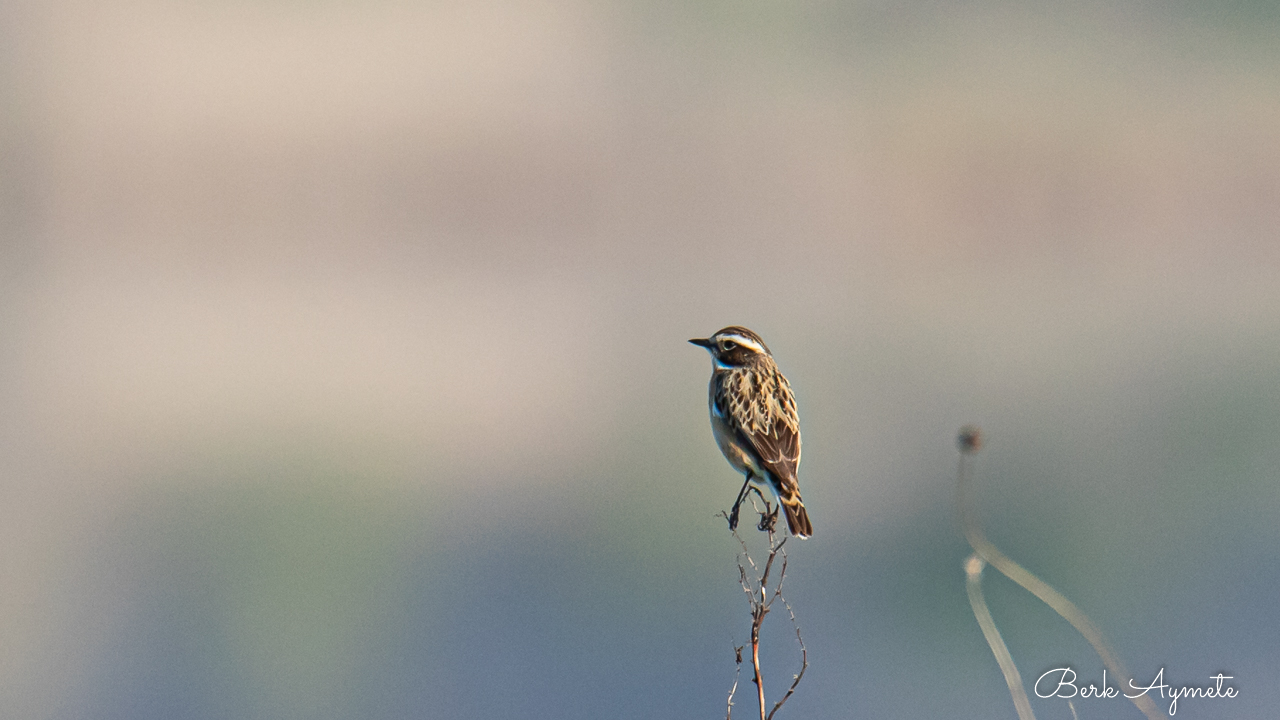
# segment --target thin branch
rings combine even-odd
[[[752,663],[754,674],[753,681],[757,688],[757,697],[761,720],[766,720],[765,711],[765,699],[762,675],[759,660],[759,631],[766,611],[761,606],[755,605],[753,609],[753,621],[751,629]]]
[[[764,592],[767,588],[768,584],[769,575],[781,544],[774,546],[772,533],[770,533],[770,552],[762,575],[760,581],[761,591],[761,601],[764,602],[765,598]]]
[[[782,564],[778,578],[778,582],[773,593],[767,604],[772,605],[773,601],[781,597],[782,586],[785,580],[787,565],[788,567],[788,558],[782,546],[785,541],[785,537],[782,542],[778,544],[776,552],[782,556]]]
[[[734,706],[733,700],[738,684],[742,662],[742,646],[735,646],[735,664],[736,666],[734,680],[733,684],[728,694],[726,712],[726,720],[731,720],[732,716],[732,710]]]
[[[741,547],[738,562],[740,584],[747,597],[752,620],[750,636],[751,646],[752,681],[756,685],[758,706],[761,720],[772,720],[775,714],[794,693],[808,666],[807,651],[793,610],[782,593],[789,560],[784,548],[787,538],[778,539],[776,529],[778,508],[772,506],[753,485],[754,497],[746,493],[760,518],[757,528],[768,536],[769,555],[761,567],[755,563],[742,537],[735,530],[731,532]],[[760,633],[764,621],[775,600],[781,600],[788,610],[801,652],[802,665],[783,697],[766,712],[767,705],[763,685],[764,680],[759,658]],[[730,716],[732,709],[732,698],[737,686],[739,667],[730,694],[726,718]],[[770,587],[771,577],[775,576],[775,564],[780,554],[782,559],[777,568],[775,583]],[[765,504],[763,510],[756,502],[757,497]],[[736,659],[741,662],[740,648]]]
[[[957,484],[957,504],[964,534],[971,547],[979,557],[1044,602],[1070,623],[1090,644],[1111,673],[1121,679],[1132,677],[1112,650],[1099,628],[1081,611],[1063,595],[1005,555],[985,538],[971,505],[969,488],[970,480],[969,457],[981,447],[981,436],[977,428],[967,427],[962,429],[959,442],[961,448]],[[1146,693],[1131,700],[1149,720],[1163,720],[1163,716]]]
[[[784,605],[788,610],[802,655],[802,666],[798,674],[793,675],[793,681],[784,695],[773,707],[768,716],[767,720],[771,720],[773,716],[791,696],[800,682],[808,667],[807,658],[807,651],[793,610],[787,601],[783,598]],[[785,556],[782,574],[785,575]]]
[[[1020,720],[1036,720],[1015,663],[996,626],[983,597],[981,585],[984,562],[975,552],[965,562],[966,582],[969,599],[976,618],[1005,678]]]

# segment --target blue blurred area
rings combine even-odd
[[[440,504],[427,494],[414,494],[411,501],[362,489],[359,478],[273,471],[277,485],[152,496],[108,534],[95,553],[110,574],[127,576],[131,602],[92,664],[99,669],[78,694],[76,717],[457,717],[701,716],[720,712],[733,675],[732,648],[745,642],[748,619],[734,564],[735,544],[711,509],[732,494],[731,478],[719,477],[721,493],[683,489],[685,476],[655,474],[647,487],[626,473],[658,464],[645,447],[621,451],[626,461],[574,479],[563,490]],[[1066,497],[1061,485],[1087,483],[1049,467],[1042,487],[1027,486],[1034,450],[1004,452],[1000,440],[978,466],[981,497],[1001,491],[1036,502],[996,502],[989,533],[1016,557],[1068,594],[1101,624],[1141,677],[1165,666],[1168,679],[1196,685],[1218,670],[1234,674],[1243,696],[1230,702],[1182,701],[1197,718],[1263,714],[1269,691],[1254,684],[1276,660],[1277,630],[1268,619],[1280,569],[1247,523],[1231,522],[1243,509],[1225,492],[1203,493],[1196,512],[1203,530],[1143,517],[1144,501],[1113,492],[1105,508],[1093,497]],[[830,533],[790,544],[787,595],[795,608],[813,664],[789,709],[797,715],[921,716],[943,714],[958,705],[974,716],[1000,716],[1012,710],[964,597],[960,560],[967,554],[951,517],[949,476],[941,467],[930,499],[882,531]],[[1065,662],[1096,681],[1101,665],[1070,626],[1013,584],[988,569],[987,598],[1027,680]],[[772,615],[763,654],[774,698],[799,662],[785,614]],[[1201,476],[1177,474],[1160,479],[1165,495],[1194,498]],[[737,698],[739,712],[750,712],[751,693],[744,677]],[[1062,713],[1049,701],[1037,701],[1043,717]],[[834,492],[815,476],[814,496]],[[1126,717],[1127,702],[1105,710]],[[1178,506],[1163,499],[1151,513]]]

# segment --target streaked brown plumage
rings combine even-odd
[[[791,535],[802,538],[812,535],[812,526],[798,489],[797,470],[801,453],[800,429],[794,396],[787,380],[778,369],[767,347],[758,335],[744,327],[730,326],[705,339],[694,339],[689,341],[708,350],[714,363],[709,388],[709,403],[713,433],[723,454],[734,468],[744,473],[746,481],[730,516],[731,527],[736,525],[738,506],[752,482],[771,490],[783,508]]]

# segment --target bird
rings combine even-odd
[[[744,483],[728,519],[731,530],[736,528],[739,507],[753,484],[770,490],[784,511],[790,534],[801,539],[811,536],[813,529],[798,487],[797,470],[801,454],[801,440],[797,407],[789,382],[778,368],[770,351],[758,334],[744,327],[728,326],[709,337],[688,340],[710,352],[712,373],[709,385],[709,411],[713,434],[720,449],[730,465],[746,476]]]

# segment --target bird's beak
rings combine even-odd
[[[688,342],[710,350],[714,346],[714,342],[710,338],[706,339],[690,339]]]

